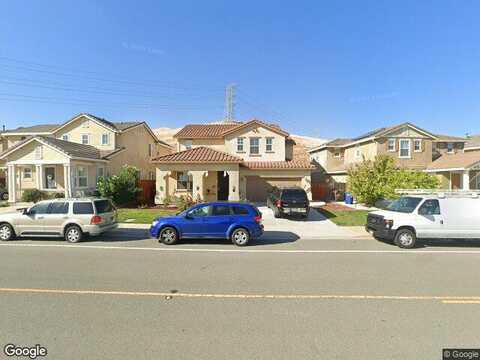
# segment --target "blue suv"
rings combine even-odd
[[[230,239],[236,246],[246,246],[250,240],[260,237],[263,233],[262,216],[261,212],[253,205],[244,203],[229,203],[215,202],[213,203],[203,203],[186,210],[175,216],[159,218],[153,221],[150,230],[150,235],[165,244],[170,245],[175,244],[179,239],[190,238],[219,238]]]

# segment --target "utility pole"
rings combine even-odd
[[[235,93],[236,85],[234,84],[230,84],[226,87],[225,108],[225,122],[230,122],[234,121],[235,117],[234,111],[235,109]]]

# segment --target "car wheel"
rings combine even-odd
[[[174,228],[170,227],[166,227],[161,230],[161,231],[159,235],[159,241],[166,245],[172,245],[176,243],[178,239],[178,235],[176,230]]]
[[[6,241],[11,240],[14,236],[14,232],[12,227],[8,224],[4,224],[0,225],[0,240],[2,241]]]
[[[7,201],[9,200],[9,196],[8,193],[3,193],[1,197],[3,199],[1,200]]]
[[[405,248],[409,249],[414,247],[416,243],[416,236],[414,232],[412,230],[408,229],[399,229],[395,235],[394,244],[401,248]]]
[[[64,237],[67,242],[73,243],[77,243],[81,241],[83,237],[83,233],[80,227],[76,225],[71,225],[66,228]]]
[[[243,228],[239,228],[234,231],[231,236],[231,240],[234,245],[241,246],[245,246],[248,244],[250,237],[248,230],[247,230]]]

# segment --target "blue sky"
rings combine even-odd
[[[229,82],[237,85],[236,116],[241,120],[255,117],[279,123],[292,133],[329,138],[355,136],[377,127],[408,121],[435,132],[456,135],[479,133],[480,99],[480,21],[480,1],[298,1],[281,3],[277,1],[137,1],[128,3],[115,1],[2,1],[0,8],[0,122],[9,128],[40,123],[60,123],[80,112],[88,112],[112,120],[147,120],[152,127],[178,127],[187,123],[208,122],[222,119],[224,111],[224,88]]]

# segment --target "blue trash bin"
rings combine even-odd
[[[353,195],[351,193],[347,192],[345,194],[345,204],[353,204]]]

